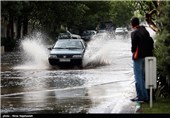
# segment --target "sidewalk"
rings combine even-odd
[[[136,103],[134,102],[130,102],[130,104],[125,105],[123,109],[122,108],[121,113],[133,114],[134,113],[135,115],[136,111]]]
[[[136,114],[136,113],[140,112],[141,105],[140,107],[139,103],[134,102],[133,103],[130,99],[134,97],[136,93],[135,92],[135,86],[133,81],[129,86],[129,92],[127,96],[126,94],[126,96],[122,102],[123,104],[122,110],[121,108],[120,113],[127,114]]]

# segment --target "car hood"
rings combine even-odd
[[[52,49],[50,53],[51,54],[80,54],[84,53],[84,49]]]

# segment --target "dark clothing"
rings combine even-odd
[[[139,51],[138,54],[138,58],[144,58],[148,56],[153,56],[153,51],[154,45],[153,47],[154,42],[152,38],[151,38],[149,33],[145,28],[144,26],[139,26],[136,30],[131,33],[131,37],[132,41],[131,40],[132,45],[131,50],[134,55],[134,51],[135,53],[137,46]]]

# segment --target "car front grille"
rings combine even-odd
[[[58,58],[72,58],[73,55],[57,55]]]

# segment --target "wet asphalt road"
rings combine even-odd
[[[83,69],[78,69],[77,67],[61,68],[52,68],[48,63],[47,58],[45,54],[38,57],[34,57],[28,64],[28,60],[30,60],[30,56],[28,56],[26,51],[21,51],[7,52],[1,55],[1,113],[17,113],[38,114],[75,113],[133,113],[134,109],[132,104],[129,99],[134,96],[134,81],[133,76],[131,55],[130,48],[130,38],[125,38],[119,37],[119,38],[107,40],[90,42],[87,50],[85,55],[84,62],[85,65]],[[46,57],[43,61],[41,60],[35,61],[38,59],[42,59],[44,55]],[[29,55],[36,55],[34,50]],[[33,49],[31,47],[25,50]],[[37,45],[38,48],[41,45]],[[38,63],[43,62],[45,63]]]

